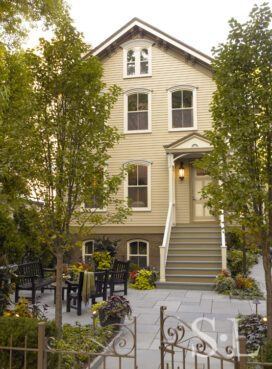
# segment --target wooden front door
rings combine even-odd
[[[204,186],[208,184],[211,180],[210,176],[201,169],[199,169],[192,167],[192,179],[191,183],[192,187],[192,215],[193,221],[214,221],[215,219],[210,213],[208,208],[203,204],[205,204],[204,200],[201,199],[201,191]]]

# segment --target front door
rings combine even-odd
[[[208,184],[211,180],[210,176],[204,171],[202,169],[194,168],[192,165],[192,183],[191,181],[192,189],[192,215],[193,221],[214,221],[215,219],[210,213],[208,208],[203,204],[205,204],[204,200],[201,199],[201,191],[204,186]]]

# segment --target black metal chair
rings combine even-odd
[[[111,296],[116,292],[124,292],[124,295],[127,295],[127,289],[128,277],[130,261],[125,262],[115,259],[114,263],[113,268],[109,273],[108,287],[110,288],[110,296]],[[123,285],[123,288],[117,290],[114,288],[118,285]]]
[[[81,315],[82,292],[83,286],[84,272],[80,272],[79,281],[78,283],[67,281],[66,282],[68,286],[67,289],[67,294],[66,311],[69,312],[71,308],[77,310],[77,315]],[[102,297],[103,300],[107,300],[108,271],[100,271],[94,273],[95,285],[95,293],[90,296],[92,304],[94,304],[97,297]]]

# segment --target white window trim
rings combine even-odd
[[[139,208],[140,207],[131,207],[132,212],[140,212],[151,211],[151,164],[153,164],[149,161],[143,160],[134,160],[136,159],[128,161],[127,160],[126,164],[144,165],[147,166],[148,184],[147,196],[147,200],[148,206]],[[124,198],[128,203],[128,174],[127,172],[124,182]]]
[[[93,242],[93,246],[94,248],[94,244],[95,240],[94,239],[91,239],[83,241],[82,246],[82,260],[85,264],[85,256],[91,256],[94,254],[86,254],[85,251],[85,247],[86,243],[91,242]]]
[[[120,46],[123,48],[123,78],[136,78],[151,77],[152,75],[152,46],[154,43],[148,40],[144,39],[135,39],[137,40],[132,40],[125,43]],[[148,51],[148,73],[146,74],[141,74],[140,71],[140,53],[142,48],[146,48]],[[133,75],[127,75],[127,55],[128,51],[133,49],[135,53],[135,74]]]
[[[184,84],[178,84],[167,89],[168,93],[168,131],[192,131],[197,130],[197,89],[198,87],[192,85]],[[191,127],[177,128],[173,128],[172,125],[172,93],[181,90],[188,90],[193,92],[193,126]]]
[[[99,208],[93,208],[85,207],[85,203],[83,202],[81,207],[81,211],[84,212],[88,211],[86,212],[96,213],[94,212],[102,213],[107,211],[107,207]],[[107,166],[105,166],[104,169],[104,174],[107,167]]]
[[[142,239],[133,239],[128,241],[127,242],[127,260],[130,260],[129,256],[146,256],[147,258],[147,266],[149,266],[149,241]],[[133,242],[145,242],[147,245],[147,253],[146,255],[140,254],[130,254],[130,243],[132,243]]]
[[[152,133],[152,109],[151,111],[152,103],[152,90],[148,88],[134,88],[124,91],[124,134],[133,134]],[[144,93],[148,95],[148,129],[144,130],[128,130],[128,96],[136,93]]]

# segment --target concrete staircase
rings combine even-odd
[[[182,288],[207,289],[211,289],[216,275],[222,270],[221,263],[221,236],[220,227],[215,224],[205,224],[186,225],[178,225],[172,227],[166,266],[166,285],[175,284]]]

